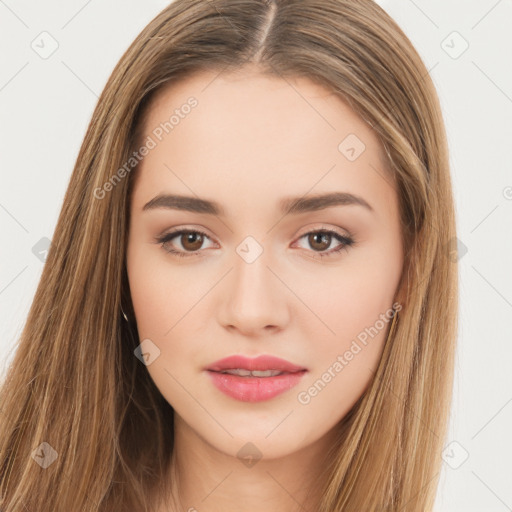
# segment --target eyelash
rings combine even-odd
[[[355,244],[355,240],[350,237],[341,235],[334,230],[322,228],[324,229],[313,230],[302,235],[299,240],[311,234],[330,234],[342,244],[338,248],[323,252],[312,251],[315,253],[314,258],[318,257],[320,258],[331,257],[339,253],[343,250],[348,251],[349,248]],[[189,229],[180,229],[162,236],[163,237],[155,237],[156,243],[160,244],[166,252],[178,257],[191,257],[200,256],[198,251],[188,253],[165,248],[164,244],[170,241],[180,235],[193,233],[202,235],[208,238],[210,238],[207,234],[199,230]]]

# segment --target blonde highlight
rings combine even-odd
[[[388,171],[397,186],[406,259],[396,299],[402,306],[399,320],[395,314],[378,368],[365,392],[339,426],[338,441],[325,457],[329,462],[319,480],[323,490],[318,512],[353,511],[428,511],[433,507],[450,407],[457,326],[457,264],[448,257],[448,244],[457,236],[445,130],[438,96],[427,69],[405,34],[384,10],[371,0],[175,0],[142,30],[117,64],[100,97],[81,146],[58,219],[48,257],[13,360],[0,390],[0,507],[3,512],[28,510],[63,511],[157,510],[153,496],[168,496],[172,490],[169,475],[174,445],[172,409],[133,354],[138,343],[136,327],[122,318],[121,310],[133,319],[125,262],[130,195],[137,175],[136,166],[100,200],[94,195],[130,157],[140,142],[141,128],[149,106],[162,88],[197,71],[235,69],[251,65],[263,73],[283,78],[305,76],[337,93],[375,130],[385,151]],[[43,471],[30,455],[43,441],[58,448],[56,461]]]

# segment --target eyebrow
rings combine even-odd
[[[297,214],[318,211],[331,207],[337,206],[356,205],[361,206],[370,211],[375,212],[373,208],[366,200],[359,196],[346,192],[334,192],[330,193],[298,197],[286,197],[280,200],[279,205],[282,214]],[[187,211],[195,213],[219,216],[225,216],[225,210],[220,204],[214,201],[191,196],[187,196],[167,194],[160,194],[145,204],[142,210],[145,211],[162,208]]]

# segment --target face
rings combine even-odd
[[[365,391],[377,367],[391,322],[389,318],[403,266],[398,200],[392,176],[386,171],[382,148],[374,132],[340,98],[305,78],[281,80],[244,69],[225,76],[203,71],[167,88],[156,97],[145,120],[140,162],[132,195],[127,260],[129,283],[146,369],[175,412],[175,427],[192,431],[218,450],[233,456],[250,441],[265,458],[288,455],[321,440],[331,432]],[[266,369],[284,372],[277,376],[225,374],[216,362],[232,355],[250,359],[227,362],[223,368]],[[270,355],[294,365],[292,369],[267,359],[258,367],[252,359]],[[188,196],[182,200],[165,196]]]

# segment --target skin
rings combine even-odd
[[[153,103],[144,124],[144,138],[193,95],[199,103],[141,161],[132,197],[127,256],[128,276],[140,340],[150,339],[161,353],[146,367],[159,390],[175,410],[176,449],[173,458],[173,474],[177,479],[174,494],[180,493],[180,510],[223,511],[229,510],[278,511],[314,510],[319,498],[315,480],[325,466],[325,454],[334,441],[338,424],[365,391],[379,362],[390,321],[306,404],[298,402],[298,394],[308,390],[349,348],[359,334],[393,306],[403,264],[398,199],[394,183],[384,164],[383,150],[373,130],[336,95],[305,78],[284,79],[265,77],[256,69],[246,68],[225,75],[203,71],[162,90]],[[298,386],[274,398],[258,403],[242,402],[220,393],[202,368],[232,354],[277,356],[309,369]],[[281,198],[344,190],[362,197],[372,206],[373,212],[358,205],[335,206],[318,211],[283,216],[277,205]],[[217,201],[226,209],[225,217],[162,208],[142,211],[144,205],[160,193],[184,194]],[[179,228],[205,231],[208,236],[191,243],[186,235],[176,237],[165,246],[202,255],[180,258],[168,252],[154,238]],[[333,236],[323,244],[306,235],[322,228],[333,229],[341,235],[354,237],[355,244],[320,260],[318,252],[331,252],[342,244]],[[249,265],[235,250],[248,235],[263,247],[263,253]],[[352,162],[337,147],[350,134],[356,134],[367,148]],[[250,441],[263,457],[249,468],[236,453]]]

